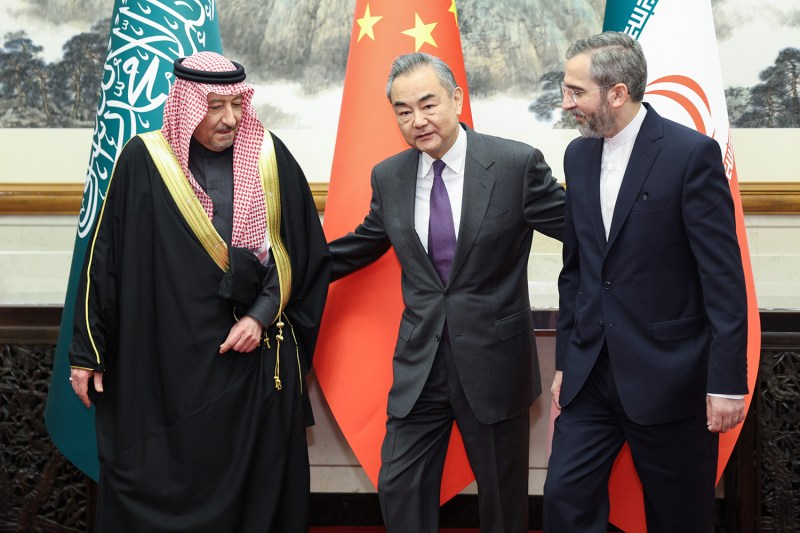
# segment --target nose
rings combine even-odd
[[[415,128],[419,128],[424,127],[427,123],[427,117],[419,110],[414,110],[413,124]]]
[[[223,124],[231,128],[236,125],[236,118],[235,114],[231,105],[225,105],[223,109],[222,120]]]
[[[567,110],[577,107],[577,105],[572,98],[566,91],[562,91],[562,109]]]

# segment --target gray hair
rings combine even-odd
[[[391,90],[395,79],[402,75],[407,74],[427,65],[431,66],[449,96],[453,95],[457,85],[454,75],[448,65],[438,57],[425,53],[416,52],[406,54],[399,56],[393,61],[387,83],[386,90],[386,95],[391,102]]]
[[[566,60],[581,54],[588,54],[590,59],[590,77],[600,86],[604,86],[622,83],[626,85],[633,101],[638,102],[643,100],[647,79],[647,64],[640,43],[625,33],[617,32],[605,32],[577,41],[566,51]]]

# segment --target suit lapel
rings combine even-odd
[[[482,137],[470,128],[466,128],[467,136],[467,152],[465,160],[463,191],[461,217],[455,253],[449,277],[449,282],[454,279],[465,260],[474,243],[484,218],[495,182],[495,178],[488,169],[494,163],[494,159],[487,148]]]
[[[652,108],[645,104],[648,110],[647,114],[638,134],[625,172],[615,207],[606,250],[610,249],[621,228],[628,216],[637,198],[657,156],[660,151],[660,147],[657,142],[662,136],[662,130],[661,119]]]
[[[397,207],[401,231],[407,244],[419,264],[427,271],[429,275],[437,279],[441,284],[441,279],[432,262],[425,250],[416,231],[414,218],[415,214],[416,184],[419,160],[419,151],[412,149],[406,151],[404,156],[397,166],[395,177],[397,181],[397,190],[396,199],[398,203]],[[395,198],[390,197],[392,202]]]

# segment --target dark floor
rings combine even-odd
[[[364,494],[352,493],[347,494],[331,493],[312,493],[311,498],[311,533],[384,533],[377,494],[373,493]],[[458,495],[441,507],[440,526],[446,533],[468,533],[477,531],[478,518],[477,495]],[[541,496],[529,496],[529,525],[533,531],[541,530],[542,502]],[[611,525],[608,531],[620,531]]]
[[[312,527],[308,533],[385,533],[385,528],[381,526],[330,526],[328,527]],[[478,528],[441,528],[440,533],[478,533]],[[531,530],[530,533],[541,533],[541,531]]]
[[[383,526],[377,494],[373,493],[311,493],[311,533],[385,533]],[[443,533],[477,533],[478,521],[477,495],[458,495],[441,507],[440,524]],[[722,499],[717,499],[717,521],[715,533],[749,533],[746,528],[742,528],[737,520],[738,510],[736,503]],[[529,496],[529,526],[532,532],[539,532],[542,527],[542,496]],[[621,531],[609,523],[609,532]]]

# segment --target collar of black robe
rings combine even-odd
[[[210,150],[204,146],[193,136],[190,138],[189,155],[189,159],[190,163],[194,158],[212,160],[227,157],[232,161],[233,145],[221,151],[216,151]],[[231,166],[231,173],[232,171],[232,164]]]
[[[241,64],[231,61],[237,70],[220,72],[204,71],[190,68],[183,65],[184,58],[177,58],[174,62],[174,73],[175,77],[198,83],[224,85],[238,83],[244,81],[246,77],[245,69]]]

